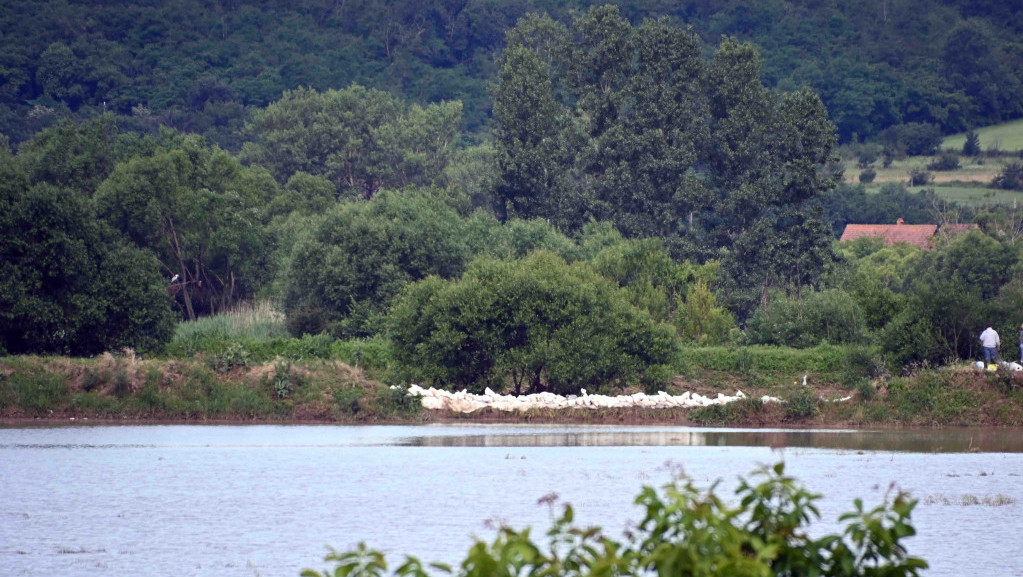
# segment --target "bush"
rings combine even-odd
[[[933,180],[933,175],[927,171],[916,169],[911,169],[909,175],[910,186],[925,186]]]
[[[871,183],[875,180],[877,173],[873,168],[867,168],[860,173],[858,178],[860,182],[866,184]]]
[[[0,348],[12,354],[42,353],[92,355],[128,347],[143,351],[158,350],[171,339],[174,317],[158,259],[149,252],[128,246],[97,221],[90,198],[73,191],[48,185],[39,185],[27,190],[18,189],[19,183],[9,182],[0,201],[0,258],[4,273],[0,277]]]
[[[218,372],[226,372],[236,367],[248,367],[251,363],[251,356],[242,344],[238,343],[231,343],[223,353],[209,357],[208,362],[211,369]]]
[[[916,503],[901,493],[868,511],[858,499],[854,510],[838,518],[845,525],[838,534],[822,535],[808,524],[820,517],[817,502],[821,497],[804,489],[784,473],[782,464],[753,473],[762,481],[753,483],[741,478],[734,497],[715,496],[718,482],[704,493],[684,478],[658,492],[646,486],[634,501],[645,510],[641,521],[622,542],[606,536],[599,528],[575,526],[573,510],[566,504],[541,543],[534,542],[530,531],[500,527],[492,544],[476,541],[460,564],[460,573],[470,577],[511,574],[517,577],[568,577],[574,575],[615,575],[732,577],[786,575],[819,575],[912,577],[928,566],[923,560],[908,555],[902,540],[916,534],[909,517]],[[335,569],[322,572],[304,570],[303,577],[345,576],[352,577],[430,577],[429,567],[444,575],[453,573],[446,566],[428,565],[409,557],[390,574],[385,556],[360,544],[355,550],[326,556]]]
[[[823,342],[832,343],[853,343],[862,341],[864,335],[862,313],[852,296],[840,289],[806,293],[802,299],[778,298],[771,300],[767,306],[759,308],[750,319],[747,327],[746,336],[750,343],[789,346],[799,348],[810,347]]]
[[[276,394],[277,398],[282,399],[290,397],[295,385],[291,371],[291,363],[286,361],[281,360],[274,363],[274,371],[273,375],[270,379],[270,384],[272,391]]]
[[[402,378],[409,381],[481,391],[486,385],[502,389],[509,378],[517,393],[526,390],[574,393],[583,387],[645,383],[651,387],[664,373],[651,371],[652,367],[672,364],[679,344],[673,327],[653,321],[648,312],[630,305],[625,292],[581,262],[570,266],[554,254],[540,251],[520,261],[476,260],[460,281],[445,281],[435,276],[410,286],[392,308],[389,318],[396,368]]]
[[[1005,166],[1000,174],[992,180],[991,187],[1009,190],[1023,190],[1023,164],[1016,162],[1008,162]]]
[[[86,368],[82,375],[81,386],[82,390],[86,392],[90,392],[99,388],[107,381],[106,375],[101,375],[99,371],[92,368]]]
[[[331,346],[331,358],[353,366],[368,369],[385,369],[390,366],[393,355],[392,342],[384,337],[375,337],[370,339],[362,340],[335,341]]]
[[[881,155],[882,149],[880,145],[872,143],[866,143],[859,146],[857,152],[857,166],[862,169],[866,169],[872,166],[878,159]]]
[[[819,414],[820,410],[821,401],[809,387],[802,387],[785,396],[785,416],[786,420],[793,420],[797,421],[811,419],[815,417]]]
[[[959,155],[953,152],[948,151],[944,151],[936,157],[928,164],[927,169],[935,171],[949,171],[958,170],[961,166]]]
[[[404,384],[391,387],[378,389],[375,396],[376,406],[379,412],[386,416],[411,416],[416,415],[422,412],[422,402],[420,396],[412,396],[408,395],[408,389]]]
[[[873,400],[877,394],[877,390],[872,382],[864,380],[860,380],[856,386],[855,389],[861,401],[866,402]]]
[[[333,393],[333,398],[337,411],[343,415],[354,416],[358,414],[362,409],[361,400],[365,392],[363,388],[358,387],[344,389],[338,390]]]
[[[868,348],[862,347],[852,347],[848,351],[839,381],[847,389],[854,389],[863,382],[868,382],[887,375],[887,371],[882,361],[874,356]]]

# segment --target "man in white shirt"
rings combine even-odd
[[[979,339],[982,345],[984,354],[985,364],[991,364],[992,360],[997,361],[998,357],[998,349],[1000,342],[998,333],[993,328],[989,322],[986,329],[980,334]]]

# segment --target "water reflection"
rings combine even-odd
[[[1023,453],[1023,437],[1012,432],[998,429],[912,430],[859,431],[845,430],[716,430],[694,429],[650,430],[599,430],[587,429],[550,431],[535,433],[518,433],[501,430],[492,432],[476,431],[470,433],[401,437],[394,442],[399,446],[449,447],[568,447],[577,446],[610,447],[644,446],[814,448],[860,451],[884,451],[926,453],[955,453],[976,452]]]

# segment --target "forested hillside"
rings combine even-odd
[[[65,115],[90,116],[106,111],[119,115],[121,129],[151,131],[160,125],[202,134],[227,149],[238,151],[246,138],[243,128],[253,111],[279,99],[286,90],[343,88],[355,82],[418,104],[461,100],[468,132],[477,135],[492,117],[487,85],[495,80],[506,31],[528,12],[547,13],[563,25],[595,3],[587,0],[303,0],[285,3],[262,0],[68,1],[4,0],[0,20],[0,130],[16,144]],[[787,90],[807,87],[820,94],[843,141],[876,137],[886,128],[906,123],[932,123],[946,133],[1023,116],[1023,14],[1018,3],[987,0],[825,0],[770,0],[763,2],[672,2],[629,0],[616,3],[635,26],[647,17],[667,16],[676,25],[687,25],[710,46],[724,34],[756,42],[763,54],[765,84]]]

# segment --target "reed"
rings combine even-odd
[[[284,315],[270,301],[242,302],[230,310],[213,316],[200,318],[193,321],[183,321],[176,326],[173,342],[206,340],[211,339],[237,339],[242,338],[258,340],[286,337],[287,333]]]

